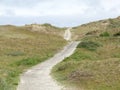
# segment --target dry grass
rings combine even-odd
[[[62,62],[58,64],[53,68],[52,73],[53,77],[58,81],[64,85],[71,88],[74,87],[78,88],[73,90],[115,90],[120,90],[120,38],[119,36],[115,37],[114,34],[114,33],[118,33],[120,30],[120,29],[119,25],[115,25],[120,23],[118,21],[117,19],[113,19],[116,23],[116,20],[117,20],[117,23],[114,25],[116,26],[109,27],[110,23],[109,20],[104,20],[97,22],[90,23],[82,26],[73,28],[74,31],[72,32],[74,33],[73,38],[76,40],[80,40],[84,43],[79,44],[78,47],[73,55],[67,58]],[[102,36],[101,38],[100,34],[107,31],[107,32],[111,35],[106,37]],[[94,45],[93,44],[96,43],[100,45],[101,46],[97,47]],[[91,48],[93,49],[94,47],[94,50],[91,50]],[[91,43],[88,42],[92,42],[92,46]]]
[[[19,80],[19,75],[24,71],[30,67],[43,61],[51,57],[67,43],[61,38],[61,36],[53,34],[49,34],[45,32],[34,32],[29,30],[32,28],[26,27],[19,27],[13,26],[7,25],[9,26],[0,26],[0,90],[15,90]]]
[[[75,27],[73,27],[72,31],[73,35],[73,39],[76,40],[80,40],[84,37],[89,36],[98,36],[102,33],[107,32],[111,35],[109,36],[112,36],[117,33],[120,32],[120,18],[118,17],[119,18],[110,19],[102,20],[94,22],[93,22],[79,26]]]
[[[55,78],[63,84],[67,85],[68,86],[76,86],[78,89],[79,90],[82,88],[84,90],[119,90],[120,88],[120,68],[119,70],[120,64],[120,39],[118,38],[106,38],[108,39],[102,38],[101,37],[96,39],[94,38],[89,38],[84,41],[89,40],[93,42],[97,41],[102,44],[102,46],[97,48],[96,50],[92,51],[83,47],[79,48],[77,48],[76,52],[70,57],[66,58],[65,60],[54,67],[52,73]]]

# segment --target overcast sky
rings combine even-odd
[[[78,25],[92,21],[108,18],[111,18],[116,17],[120,15],[120,0],[0,0],[0,24],[10,24],[21,25],[35,23],[41,24],[42,23],[50,23],[57,26],[74,26]]]

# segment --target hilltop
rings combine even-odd
[[[112,36],[118,33],[120,33],[120,15],[119,17],[111,19],[112,18],[103,20],[92,22],[78,26],[75,27],[74,26],[72,30],[74,39],[80,38],[79,39],[84,37],[85,36],[98,36],[102,33],[107,32]]]
[[[15,32],[13,33],[18,32],[28,32],[29,31],[36,32],[40,33],[38,32],[42,33],[42,32],[47,34],[51,34],[61,36],[63,37],[64,30],[67,28],[62,28],[56,27],[50,24],[46,23],[44,24],[26,24],[25,26],[21,26],[7,25],[0,25],[0,31],[2,32],[1,35],[5,32],[7,31],[8,32]],[[7,34],[6,32],[5,34]]]

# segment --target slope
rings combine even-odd
[[[82,25],[77,27],[73,27],[73,29],[72,31],[74,35],[73,34],[73,39],[76,40],[81,40],[81,43],[78,45],[76,50],[74,54],[71,56],[67,58],[62,62],[58,64],[53,68],[52,73],[53,77],[58,81],[67,87],[69,87],[69,89],[67,90],[119,90],[120,88],[120,44],[120,18],[118,17],[119,18],[104,20],[98,21]]]
[[[43,29],[38,29],[42,31],[32,31],[32,26],[19,26],[7,25],[4,25],[0,26],[0,90],[16,90],[17,84],[18,86],[19,76],[20,74],[30,67],[39,63],[51,57],[66,44],[66,42],[58,33],[60,30],[64,31],[63,29],[56,29],[52,26],[50,26],[51,28],[47,30],[47,26],[44,25],[44,27],[46,27],[47,31],[52,33],[48,33],[44,31],[41,30]],[[51,31],[52,27],[53,28],[56,34],[53,34]]]

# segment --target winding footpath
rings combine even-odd
[[[75,41],[74,42],[70,42],[67,46],[65,46],[63,50],[58,53],[53,57],[49,59],[44,62],[33,67],[26,72],[21,75],[20,82],[18,86],[17,90],[60,90],[64,88],[64,87],[61,86],[56,83],[58,82],[54,81],[54,80],[51,76],[50,74],[52,67],[63,60],[65,59],[63,58],[65,58],[73,54],[73,53],[76,48],[76,46],[80,43]],[[71,38],[70,28],[68,28],[65,32],[64,39],[68,40],[72,39]]]
[[[73,28],[69,28],[65,31],[64,38],[65,40],[70,41],[71,39],[71,32],[69,31]]]

